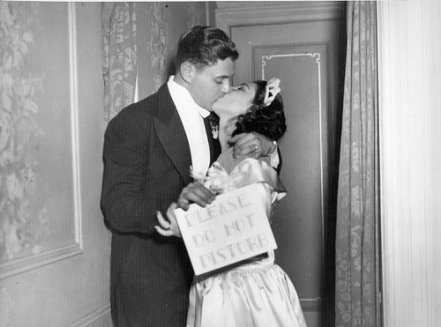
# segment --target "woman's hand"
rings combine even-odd
[[[160,211],[157,211],[157,218],[159,225],[160,226],[156,225],[155,228],[160,235],[167,237],[173,236],[177,237],[182,238],[178,224],[176,218],[174,210],[178,207],[176,203],[172,203],[167,210],[166,216],[167,214],[168,221],[165,219]]]
[[[233,153],[235,158],[240,159],[249,157],[256,158],[265,157],[270,155],[275,150],[276,146],[270,139],[258,133],[253,132],[251,133],[244,133],[236,135],[228,141],[234,145]]]

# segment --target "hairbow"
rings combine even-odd
[[[278,78],[271,78],[267,83],[265,91],[264,104],[265,106],[269,106],[275,98],[276,96],[281,90],[279,87],[280,81]]]

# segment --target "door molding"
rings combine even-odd
[[[261,57],[261,74],[263,80],[265,80],[265,68],[268,61],[278,58],[299,57],[309,57],[314,60],[317,66],[317,76],[318,98],[318,106],[319,104],[318,113],[319,135],[320,170],[320,185],[321,207],[321,252],[322,252],[321,256],[322,262],[324,262],[325,248],[324,249],[325,241],[325,212],[327,205],[325,202],[326,195],[328,191],[328,186],[324,179],[324,172],[327,168],[324,159],[328,160],[326,149],[323,144],[324,135],[327,135],[326,113],[323,112],[322,101],[322,95],[321,56],[320,52],[308,52],[267,55]],[[326,44],[323,44],[325,48]]]
[[[322,310],[322,299],[319,297],[315,298],[304,298],[300,299],[301,307],[304,312],[317,312]]]
[[[231,36],[231,28],[238,26],[245,26],[258,24],[261,25],[279,23],[286,23],[312,21],[327,20],[333,20],[344,19],[346,2],[315,2],[307,1],[305,2],[296,2],[287,4],[282,1],[280,4],[274,3],[270,6],[257,3],[245,3],[244,6],[222,7],[216,9],[216,26],[224,31]]]

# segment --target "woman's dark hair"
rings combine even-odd
[[[246,133],[255,132],[265,136],[272,140],[277,140],[281,138],[286,131],[286,122],[283,107],[283,101],[281,95],[277,94],[275,98],[269,106],[263,105],[267,81],[253,81],[257,86],[255,97],[253,101],[253,105],[248,109],[246,113],[240,115],[236,124],[236,128],[232,135],[233,136],[242,133]]]
[[[203,26],[197,25],[181,36],[178,42],[177,48],[177,52],[175,60],[175,66],[178,71],[182,63],[187,61],[196,66],[196,68],[200,70],[206,67],[215,64],[219,59],[224,60],[227,58],[231,58],[234,62],[238,57],[239,55],[235,45],[229,37],[220,29],[208,26]]]

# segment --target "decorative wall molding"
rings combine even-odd
[[[80,172],[80,161],[81,163],[79,144],[79,126],[78,122],[79,116],[78,93],[78,80],[77,57],[77,48],[78,46],[76,32],[77,28],[75,10],[75,3],[68,3],[69,44],[69,48],[70,58],[69,56],[70,67],[69,71],[70,77],[70,98],[71,120],[71,135],[72,139],[71,146],[72,146],[73,174],[74,200],[75,240],[82,250],[82,215],[81,195]]]
[[[259,3],[247,3],[243,6],[223,7],[216,9],[216,21],[217,27],[223,30],[229,35],[231,35],[231,29],[236,26],[243,26],[254,25],[258,21],[259,25],[279,23],[285,23],[311,21],[324,20],[330,20],[343,19],[345,12],[345,3],[333,1],[331,2],[319,2],[307,1],[305,2],[280,2],[271,6],[258,5]]]
[[[301,306],[303,311],[306,312],[320,312],[322,309],[322,301],[320,297],[316,297],[318,298],[308,298],[300,299]]]
[[[68,327],[88,327],[93,326],[93,325],[101,320],[101,324],[99,326],[106,326],[108,325],[102,323],[108,320],[111,320],[110,315],[110,305],[108,302],[107,304],[103,306],[89,312],[73,323]]]
[[[322,240],[322,259],[324,263],[324,255],[325,251],[324,247],[325,241],[325,233],[324,229],[325,223],[325,214],[326,206],[324,202],[325,200],[325,195],[324,168],[323,153],[324,149],[323,142],[323,136],[325,132],[323,129],[323,119],[327,119],[326,118],[323,113],[322,100],[322,89],[321,85],[322,81],[321,72],[321,54],[317,52],[307,52],[291,53],[268,55],[262,56],[261,59],[262,79],[265,80],[265,69],[267,62],[273,59],[281,58],[298,57],[310,57],[315,61],[317,69],[318,101],[319,105],[318,111],[319,131],[319,138],[320,142],[319,146],[320,156],[320,181],[321,203],[321,224],[322,228],[321,232]],[[326,43],[321,45],[326,47]]]
[[[84,253],[79,244],[72,244],[69,245],[42,252],[41,254],[37,254],[32,256],[18,259],[7,262],[1,265],[0,279],[16,275],[36,268],[63,260]]]
[[[26,257],[15,259],[5,262],[0,265],[0,278],[3,278],[19,274],[32,269],[72,257],[81,254],[83,251],[82,247],[81,224],[82,219],[81,212],[80,173],[79,129],[78,124],[78,94],[77,71],[77,49],[75,3],[68,3],[68,10],[69,42],[69,51],[70,55],[69,60],[70,83],[69,87],[70,93],[70,105],[72,160],[72,174],[73,178],[72,183],[73,188],[74,216],[74,243],[65,245]]]

